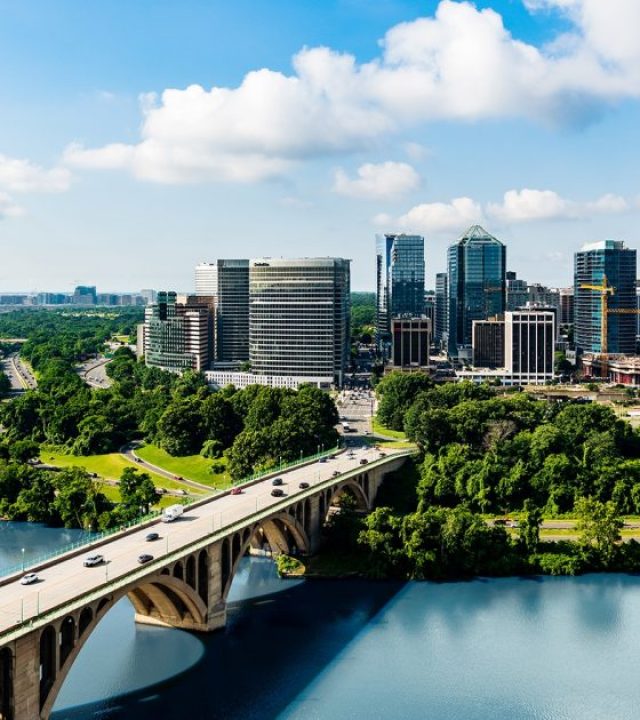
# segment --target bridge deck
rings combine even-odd
[[[82,563],[87,551],[65,559],[38,572],[40,582],[26,587],[17,579],[0,587],[0,641],[11,631],[26,631],[54,609],[73,604],[74,600],[96,592],[106,593],[116,585],[121,585],[139,572],[148,573],[153,570],[154,563],[141,567],[136,559],[141,553],[149,553],[158,561],[165,561],[171,556],[215,534],[230,532],[241,523],[250,521],[310,495],[332,480],[332,475],[336,470],[342,475],[357,471],[365,472],[369,466],[360,466],[360,460],[365,458],[376,467],[408,452],[387,452],[387,457],[380,461],[376,449],[357,450],[353,459],[342,453],[329,461],[294,468],[281,474],[285,498],[271,497],[272,483],[270,477],[244,488],[242,495],[219,495],[196,507],[187,508],[184,514],[172,523],[156,522],[130,534],[114,538],[96,550],[106,557],[106,564],[86,569]],[[159,532],[160,539],[153,542],[145,542],[145,536],[151,531]],[[303,479],[311,485],[309,489],[301,490],[298,486]]]

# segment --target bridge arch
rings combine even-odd
[[[324,521],[328,515],[331,507],[337,505],[340,499],[345,495],[351,496],[355,501],[357,510],[365,512],[370,510],[370,503],[368,494],[363,487],[365,482],[360,483],[360,476],[355,479],[351,478],[333,487],[327,495],[325,511],[322,516]]]
[[[222,543],[222,601],[225,602],[238,567],[240,561],[250,547],[259,550],[266,544],[270,547],[272,555],[292,552],[294,545],[298,552],[305,554],[310,551],[310,541],[301,521],[287,511],[283,511],[247,529],[242,533],[236,533],[229,544],[227,537]]]
[[[57,632],[54,625],[47,626],[42,632],[40,638],[40,704],[42,717],[48,717],[69,671],[83,646],[109,609],[124,596],[128,596],[137,615],[156,623],[202,629],[206,627],[208,610],[205,603],[198,593],[183,581],[170,575],[158,574],[147,577],[132,587],[125,588],[119,592],[84,608],[74,616],[68,616],[63,619]],[[4,668],[4,658],[0,652],[0,673]],[[5,720],[2,710],[0,702],[0,720]],[[12,716],[7,714],[6,720],[11,720]]]

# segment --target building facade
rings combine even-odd
[[[575,254],[574,275],[574,336],[577,352],[602,352],[602,312],[601,293],[584,287],[587,285],[601,286],[606,278],[607,284],[613,288],[613,292],[608,298],[609,313],[607,319],[607,352],[618,354],[634,354],[636,346],[636,318],[634,312],[637,308],[636,293],[636,250],[628,248],[620,241],[607,240],[586,245]]]
[[[554,375],[554,356],[556,333],[556,312],[548,310],[526,310],[505,313],[505,369],[518,384],[540,384],[551,380]]]
[[[473,321],[472,327],[473,331],[473,341],[472,348],[473,350],[472,363],[474,367],[490,368],[503,368],[505,365],[505,322],[494,318],[484,321]]]
[[[429,353],[431,341],[431,320],[425,316],[412,318],[406,317],[392,319],[392,362],[395,367],[403,368],[410,367],[427,367],[429,363]]]
[[[446,339],[448,334],[448,325],[447,321],[448,315],[448,284],[447,273],[437,273],[435,283],[436,283],[435,292],[435,315],[434,330],[433,334],[435,342],[440,345],[446,343]]]
[[[379,348],[390,342],[392,317],[405,316],[418,317],[424,314],[425,277],[424,237],[416,235],[394,234],[376,235],[376,248],[377,314],[376,319],[378,343]]]
[[[249,259],[220,259],[213,263],[201,263],[195,267],[196,296],[211,298],[215,315],[214,361],[218,363],[240,363],[249,360]]]
[[[199,304],[193,296],[180,303],[175,292],[158,292],[157,302],[146,307],[144,330],[141,334],[143,340],[145,361],[147,365],[175,372],[180,372],[186,369],[201,371],[208,370],[211,359],[211,337],[212,319],[209,304]]]
[[[251,259],[249,266],[249,357],[252,373],[260,375],[307,377],[341,386],[350,360],[350,261],[338,258],[274,259],[273,258]]]
[[[450,357],[465,360],[471,359],[472,349],[472,324],[474,320],[484,320],[504,313],[506,289],[506,247],[498,240],[489,234],[480,226],[474,224],[448,251],[448,352]]]

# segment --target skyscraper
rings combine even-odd
[[[211,298],[215,311],[215,361],[219,363],[230,363],[246,361],[249,357],[249,259],[220,259],[213,263],[201,263],[195,267],[196,295]]]
[[[448,352],[451,357],[470,360],[472,341],[472,320],[483,320],[504,313],[505,299],[506,247],[498,240],[489,234],[480,226],[474,224],[448,251]]]
[[[424,238],[417,235],[388,234],[376,236],[377,304],[377,316],[376,321],[379,348],[390,342],[391,318],[401,316],[421,317],[424,313],[425,271],[424,250]]]
[[[616,310],[636,310],[636,250],[627,248],[622,241],[607,240],[586,245],[575,254],[574,293],[574,334],[576,349],[580,352],[602,352],[602,309],[600,292],[584,288],[585,284],[602,285],[606,276],[607,284],[613,287],[613,294],[608,295],[608,307],[615,312],[608,314],[607,351],[613,354],[631,354],[635,352],[636,318],[634,314],[616,314]]]
[[[350,358],[350,260],[336,258],[276,259],[251,259],[249,267],[250,328],[249,333],[249,353],[252,372],[262,375],[304,376],[322,380],[324,384],[334,383],[341,385]]]
[[[447,318],[448,314],[448,282],[447,273],[436,273],[435,305],[434,340],[437,343],[445,343],[448,330]]]

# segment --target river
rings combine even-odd
[[[640,658],[640,578],[627,575],[592,575],[576,578],[494,579],[447,583],[380,583],[360,581],[317,581],[300,583],[279,580],[270,561],[247,558],[234,584],[227,629],[207,636],[134,625],[132,608],[125,599],[109,612],[78,657],[56,703],[53,720],[107,719],[288,720],[636,720],[640,715],[640,683],[636,682]],[[70,532],[0,522],[0,565],[19,561],[25,531],[50,548],[57,532],[68,543]]]

